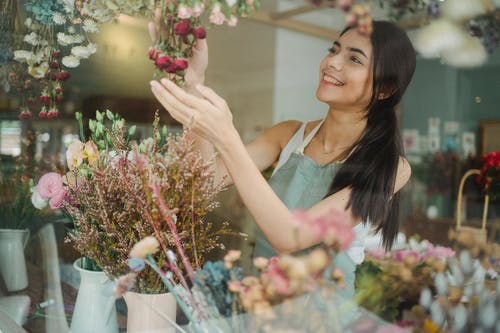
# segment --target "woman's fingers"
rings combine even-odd
[[[207,100],[218,109],[223,110],[227,108],[227,104],[225,100],[218,95],[210,88],[199,84],[195,86],[195,87],[203,97]]]
[[[185,125],[187,125],[195,111],[188,107],[188,106],[181,102],[173,95],[156,81],[151,81],[151,89],[153,93],[158,100],[167,110],[173,118]]]
[[[212,106],[207,100],[198,97],[188,93],[184,90],[168,79],[164,78],[165,79],[161,79],[161,84],[173,95],[181,102],[190,107],[199,110],[203,111],[207,111]]]

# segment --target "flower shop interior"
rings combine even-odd
[[[208,0],[77,0],[1,0],[0,13],[0,333],[167,332],[500,332],[500,246],[500,0],[360,0]],[[380,235],[370,234],[365,240],[364,261],[356,267],[355,296],[347,301],[335,295],[343,283],[343,273],[326,265],[316,269],[313,263],[331,261],[338,248],[325,245],[326,250],[261,260],[252,259],[257,229],[234,186],[214,185],[211,163],[199,158],[179,122],[170,116],[152,94],[149,81],[167,76],[182,86],[186,64],[171,70],[159,64],[158,54],[190,60],[194,41],[206,38],[210,51],[204,82],[226,100],[243,143],[249,143],[273,125],[291,118],[305,122],[323,118],[328,108],[314,97],[318,84],[318,65],[348,21],[368,30],[372,20],[390,20],[406,31],[417,52],[416,72],[396,112],[406,157],[413,173],[401,192],[398,234],[391,250],[382,249]],[[170,30],[153,43],[147,28],[156,11]],[[136,258],[141,242],[155,249]],[[180,24],[193,25],[189,33],[180,33]],[[268,179],[273,166],[262,173]]]

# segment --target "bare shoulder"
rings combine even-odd
[[[398,165],[398,168],[396,177],[395,188],[395,192],[399,191],[409,180],[411,176],[411,167],[409,163],[404,157],[400,157]]]
[[[280,147],[284,147],[293,135],[299,128],[302,124],[302,122],[295,120],[287,120],[289,121],[284,121],[276,124],[271,127],[264,132],[262,136],[265,140],[274,142],[280,146]]]

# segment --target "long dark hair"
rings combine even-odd
[[[397,235],[399,224],[399,208],[400,194],[394,192],[395,181],[400,157],[404,154],[402,142],[397,122],[395,108],[400,101],[413,75],[416,64],[416,55],[413,47],[405,32],[390,22],[374,21],[371,37],[373,52],[373,94],[366,113],[367,125],[360,139],[355,143],[353,151],[340,168],[330,187],[327,196],[349,186],[352,191],[347,207],[351,207],[353,215],[365,222],[369,221],[377,226],[376,231],[382,231],[383,247],[390,249]],[[350,29],[346,28],[341,35]]]

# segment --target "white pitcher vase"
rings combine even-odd
[[[92,271],[81,268],[81,258],[74,262],[73,266],[80,274],[81,280],[71,322],[70,333],[118,333],[117,315],[115,305],[115,298],[113,294],[109,295],[109,290],[112,290],[111,282],[103,271]]]
[[[25,247],[29,238],[30,233],[28,229],[0,229],[0,271],[6,287],[9,292],[18,291],[27,288],[28,284],[28,280],[24,250]]]
[[[155,294],[146,294],[131,292],[126,292],[123,296],[127,305],[127,333],[175,333],[176,330],[173,324],[176,320],[176,311],[177,307],[175,299],[171,293]]]

